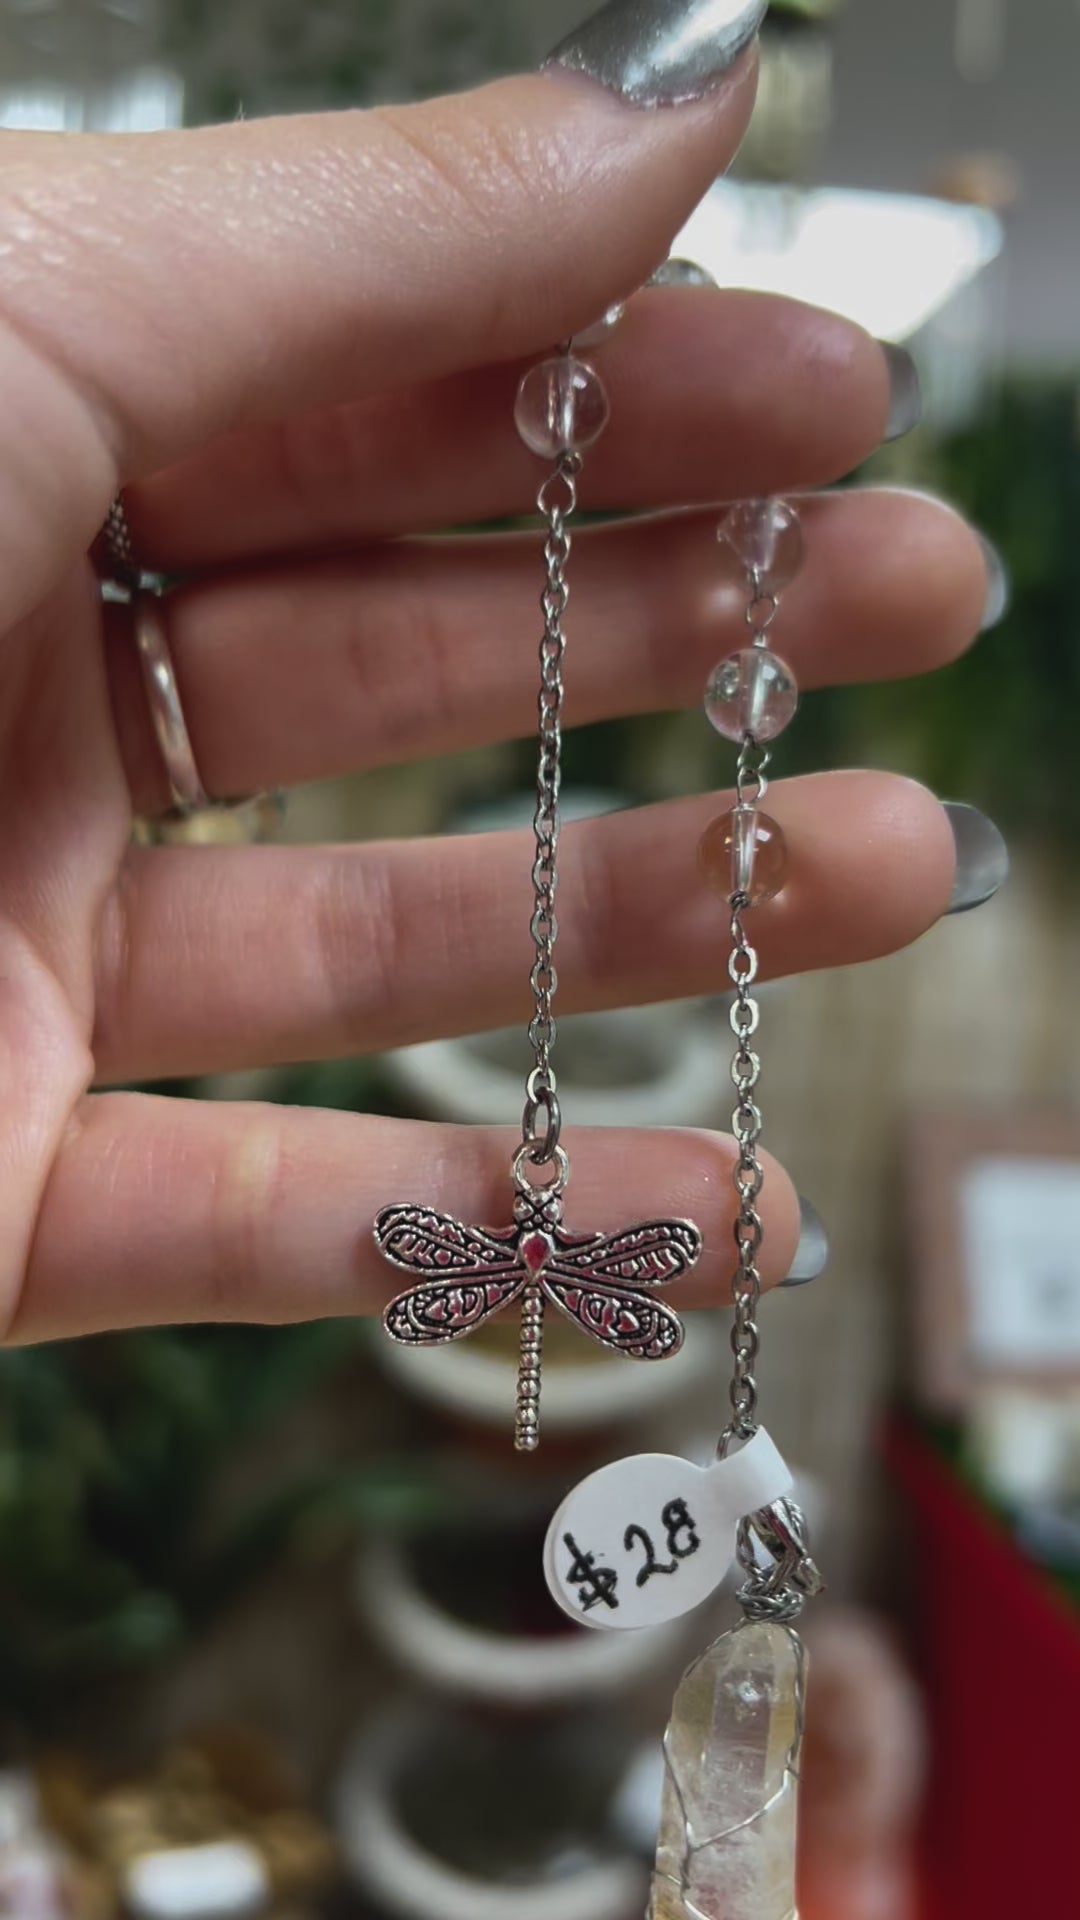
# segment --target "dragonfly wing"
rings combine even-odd
[[[435,1280],[450,1279],[467,1280],[505,1273],[515,1266],[517,1231],[514,1227],[499,1229],[475,1228],[437,1210],[410,1203],[399,1203],[382,1208],[374,1222],[375,1246],[386,1259],[401,1268]]]
[[[702,1250],[702,1234],[692,1222],[681,1220],[656,1220],[637,1224],[616,1234],[587,1236],[557,1233],[559,1249],[558,1262],[561,1270],[573,1272],[584,1278],[631,1286],[666,1284],[691,1270]]]
[[[469,1281],[450,1280],[425,1284],[406,1290],[391,1301],[384,1313],[384,1326],[390,1337],[399,1343],[414,1346],[443,1344],[466,1336],[511,1302],[523,1286],[526,1278],[524,1270],[519,1268],[497,1278]]]
[[[549,1266],[542,1275],[543,1291],[584,1332],[603,1345],[634,1359],[652,1360],[670,1357],[682,1347],[684,1335],[682,1323],[674,1312],[645,1293],[564,1272],[561,1256],[557,1267]]]

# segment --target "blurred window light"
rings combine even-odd
[[[183,114],[183,84],[178,74],[164,67],[150,66],[130,72],[108,84],[86,85],[48,80],[28,80],[18,85],[0,85],[0,128],[12,130],[139,132],[156,131],[179,125]]]
[[[956,66],[961,78],[968,82],[979,83],[990,81],[999,73],[1004,61],[1007,24],[1007,0],[956,0],[954,40]]]
[[[712,189],[676,238],[672,252],[703,265],[720,284],[779,293],[844,314],[881,338],[899,340],[912,336],[999,254],[1004,234],[1000,220],[989,210],[918,196],[843,189],[821,189],[804,193],[790,188],[721,182]]]

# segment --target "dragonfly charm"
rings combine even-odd
[[[571,1233],[562,1226],[561,1180],[544,1189],[535,1188],[520,1176],[512,1226],[498,1229],[472,1226],[430,1208],[408,1202],[384,1207],[376,1217],[374,1235],[378,1251],[390,1262],[416,1277],[413,1285],[391,1301],[384,1314],[385,1331],[398,1343],[413,1346],[438,1345],[466,1337],[504,1308],[520,1301],[522,1313],[521,1361],[518,1378],[515,1444],[520,1451],[534,1451],[539,1439],[540,1364],[545,1300],[550,1302],[601,1345],[635,1359],[652,1360],[673,1356],[683,1344],[683,1327],[676,1313],[642,1289],[665,1285],[688,1272],[701,1254],[701,1232],[684,1220],[651,1220],[609,1235]]]

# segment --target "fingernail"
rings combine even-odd
[[[1011,603],[1011,581],[1005,562],[994,544],[983,534],[977,532],[977,537],[982,548],[987,572],[987,594],[980,631],[985,633],[999,623],[1006,613]]]
[[[723,77],[755,36],[767,10],[768,0],[610,0],[558,44],[546,63],[582,72],[638,106],[668,105],[701,98]]]
[[[1001,832],[987,816],[974,806],[959,802],[944,802],[944,808],[954,835],[957,859],[953,888],[947,914],[957,914],[971,910],[992,898],[1007,878],[1009,870],[1009,853]]]
[[[890,406],[884,438],[886,444],[899,439],[915,428],[921,420],[923,411],[922,391],[918,372],[911,354],[903,347],[887,341],[879,341],[887,365],[890,390]]]
[[[781,1284],[783,1288],[793,1288],[806,1284],[819,1276],[827,1265],[829,1250],[828,1235],[819,1214],[808,1200],[800,1196],[801,1227],[799,1240],[791,1269]]]

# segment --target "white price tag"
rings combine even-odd
[[[644,1454],[617,1461],[592,1474],[568,1495],[553,1518],[545,1543],[544,1562],[548,1587],[562,1610],[581,1624],[596,1629],[632,1629],[670,1622],[697,1606],[721,1584],[734,1558],[739,1519],[783,1497],[792,1489],[791,1473],[765,1430],[761,1428],[743,1447],[704,1469],[672,1454]]]

